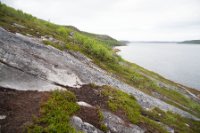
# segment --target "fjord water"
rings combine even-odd
[[[122,56],[125,60],[135,63],[147,69],[155,72],[165,77],[166,78],[181,84],[200,90],[200,44],[188,44],[166,43],[130,43],[126,45],[128,46],[123,46],[117,47],[120,51],[118,54]]]

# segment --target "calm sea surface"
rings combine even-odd
[[[149,70],[151,70],[171,80],[196,89],[200,90],[200,45],[194,44],[187,44],[165,43],[131,43],[126,46],[122,46],[118,47],[117,48],[121,50],[118,54],[122,56],[125,59],[129,61],[137,64]]]

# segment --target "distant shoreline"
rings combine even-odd
[[[186,41],[180,42],[180,44],[200,44],[200,40],[190,40]]]

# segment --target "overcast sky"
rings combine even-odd
[[[75,26],[81,30],[96,33],[109,35],[119,40],[130,40],[137,41],[141,40],[145,41],[149,40],[150,41],[156,40],[157,41],[179,41],[191,39],[200,39],[200,0],[0,0],[4,3],[17,9],[20,9],[35,16],[58,24]]]

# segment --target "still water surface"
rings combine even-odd
[[[195,88],[199,90],[200,90],[200,45],[194,44],[186,44],[166,43],[130,43],[126,46],[124,46],[116,47],[121,50],[118,54],[122,56],[125,59],[129,61],[137,64],[145,68],[153,71],[169,79],[187,86]]]

